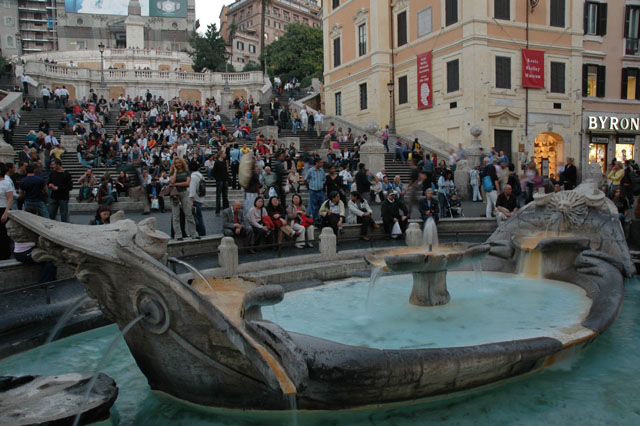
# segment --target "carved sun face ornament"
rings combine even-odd
[[[581,226],[584,222],[588,214],[587,200],[584,194],[573,191],[565,191],[554,194],[545,206],[545,218],[547,222],[558,218],[562,219],[569,229]]]

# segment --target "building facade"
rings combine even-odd
[[[443,141],[451,147],[468,146],[473,138],[469,132],[476,125],[483,131],[479,141],[486,150],[492,147],[505,152],[516,165],[526,156],[534,156],[542,174],[556,173],[566,157],[581,158],[582,100],[583,0],[546,0],[532,1],[484,0],[471,1],[451,0],[332,0],[325,3],[323,14],[325,64],[325,104],[328,114],[336,114],[360,123],[374,122],[382,127],[393,119],[398,133],[406,136]]]
[[[640,1],[610,1],[586,1],[584,7],[584,41],[583,92],[583,162],[598,163],[604,172],[613,160],[622,161],[629,159],[638,160],[640,153],[640,52],[639,43]]]
[[[221,34],[232,47],[232,54],[231,63],[240,69],[248,63],[259,63],[260,53],[260,30],[263,13],[262,0],[238,0],[222,9],[221,16]],[[265,45],[269,44],[283,35],[290,23],[300,23],[315,27],[320,27],[321,23],[320,9],[317,0],[273,0],[264,11],[265,22],[264,33]]]

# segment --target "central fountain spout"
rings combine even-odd
[[[372,265],[382,267],[389,271],[396,273],[411,273],[413,277],[413,286],[409,302],[418,306],[437,306],[447,304],[450,298],[446,283],[447,270],[466,263],[477,262],[484,258],[489,253],[489,245],[483,245],[469,247],[464,243],[441,244],[437,250],[427,250],[423,248],[417,248],[401,249],[383,252],[376,255],[367,256],[366,260]]]

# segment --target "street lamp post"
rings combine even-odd
[[[16,69],[14,70],[15,84],[16,87],[19,87],[18,80],[17,68],[21,63],[21,34],[18,32],[14,35],[16,44],[17,52]]]
[[[98,45],[101,57],[101,78],[100,85],[101,89],[106,87],[104,76],[104,59],[103,55],[105,50],[105,46],[101,41],[99,45]]]
[[[265,76],[269,75],[267,73],[267,58],[268,56],[265,51],[264,56],[264,74]]]
[[[231,55],[227,52],[224,53],[225,65],[225,82],[224,91],[228,93],[229,91],[230,93],[230,88],[228,80],[228,64],[230,56]]]
[[[390,104],[389,127],[389,135],[395,134],[395,130],[394,109],[394,102],[393,98],[394,92],[394,82],[395,81],[391,80],[387,83],[388,92],[389,91],[390,100]]]

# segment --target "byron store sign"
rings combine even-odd
[[[588,123],[588,130],[592,132],[604,131],[611,132],[640,133],[640,117],[627,117],[605,116],[591,115],[587,117]]]

